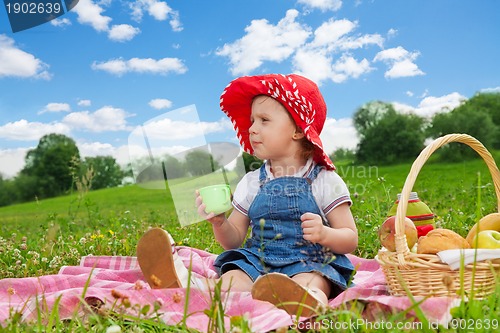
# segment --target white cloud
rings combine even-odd
[[[481,93],[500,93],[500,86],[492,88],[485,88],[480,90]]]
[[[16,176],[19,171],[21,171],[25,164],[25,158],[27,151],[34,148],[27,148],[5,149],[0,149],[0,174],[7,178],[11,178]]]
[[[49,66],[33,55],[20,49],[14,44],[14,40],[3,34],[0,34],[0,78],[6,77],[32,78],[49,80],[51,78],[51,74],[47,71]]]
[[[21,119],[21,120],[13,122],[6,123],[5,125],[0,126],[0,138],[11,140],[26,141],[35,141],[40,139],[44,135],[52,133],[67,134],[70,132],[70,128],[66,124],[60,123],[51,123],[29,122],[25,119]]]
[[[339,148],[350,149],[355,149],[359,141],[356,131],[353,124],[352,118],[343,118],[339,119],[327,118],[324,125],[320,138],[322,141],[325,150],[329,155]]]
[[[314,40],[304,46],[307,48],[325,48],[328,52],[339,51],[347,51],[362,48],[371,45],[375,45],[382,47],[385,39],[379,34],[360,34],[352,36],[348,35],[354,32],[358,25],[357,21],[352,21],[345,19],[337,20],[331,19],[322,23],[314,32]]]
[[[335,82],[341,82],[341,78],[336,76],[333,72],[332,65],[332,58],[325,51],[305,50],[298,50],[293,60],[293,65],[297,72],[309,78],[318,84],[322,81],[331,78]]]
[[[187,67],[184,65],[183,61],[177,58],[164,58],[157,60],[149,58],[142,59],[140,58],[133,58],[129,60],[114,59],[104,62],[94,62],[91,66],[92,69],[97,70],[102,70],[112,74],[120,76],[126,73],[131,72],[141,73],[160,74],[165,75],[169,73],[183,74],[187,71]]]
[[[109,106],[105,106],[94,112],[85,111],[79,112],[74,112],[67,115],[63,118],[62,122],[73,129],[85,130],[93,132],[116,131],[128,130],[126,119],[129,115],[122,109]]]
[[[312,49],[310,50],[299,50],[295,56],[293,63],[295,71],[309,78],[319,84],[323,81],[330,80],[336,83],[341,83],[352,77],[353,78],[357,78],[373,70],[368,60],[364,59],[359,61],[347,54],[343,54],[335,61],[332,56],[328,54],[325,50],[318,50]]]
[[[281,62],[287,59],[291,59],[294,71],[310,78],[319,84],[323,81],[328,80],[339,83],[351,78],[357,78],[373,70],[369,60],[365,58],[358,59],[352,54],[352,50],[373,46],[383,47],[384,39],[380,34],[353,34],[359,23],[345,19],[337,20],[331,19],[323,23],[312,33],[312,28],[307,25],[297,22],[298,14],[297,10],[289,10],[284,18],[275,25],[270,24],[267,20],[253,20],[250,25],[245,28],[245,35],[232,43],[227,43],[216,51],[217,55],[227,57],[231,65],[230,71],[235,75],[246,75],[263,65],[265,61]],[[312,36],[312,40],[308,41]]]
[[[353,37],[347,37],[342,39],[337,43],[340,50],[347,51],[351,50],[358,49],[371,45],[376,45],[382,47],[384,42],[384,38],[378,34],[366,34]]]
[[[350,77],[357,78],[363,74],[370,72],[372,69],[368,60],[364,59],[360,61],[358,61],[352,57],[347,55],[342,55],[340,59],[333,65],[333,70],[337,75],[342,76],[346,79]]]
[[[109,156],[114,156],[116,152],[116,148],[112,145],[108,143],[94,142],[76,142],[79,149],[80,155],[83,157]]]
[[[428,96],[429,94],[429,93],[428,89],[423,90],[425,91],[420,95],[420,98],[424,98]]]
[[[340,9],[342,5],[342,0],[298,0],[298,3],[300,3],[312,8],[316,9],[320,9],[322,11],[336,11]]]
[[[172,107],[173,102],[167,99],[153,99],[148,103],[152,108],[160,110],[160,109],[164,109]]]
[[[79,100],[77,104],[79,105],[77,106],[80,106],[87,107],[91,105],[91,101],[87,99],[83,99]]]
[[[167,4],[167,3],[159,1],[146,1],[149,3],[148,8],[148,13],[156,19],[161,21],[166,20],[167,17],[171,9]]]
[[[467,98],[457,92],[452,93],[439,97],[427,96],[421,100],[417,107],[413,107],[406,104],[398,103],[396,102],[392,103],[397,111],[404,113],[412,113],[424,117],[430,118],[437,113],[442,112],[448,112],[461,105]]]
[[[421,101],[418,106],[418,110],[420,114],[426,115],[430,115],[439,111],[447,110],[451,110],[457,107],[467,100],[467,98],[457,92],[452,93],[439,97],[428,96]]]
[[[52,113],[61,112],[70,112],[71,110],[71,108],[69,104],[67,103],[59,103],[51,102],[53,103],[48,103],[38,114],[48,113],[48,112]]]
[[[159,21],[164,21],[170,18],[169,23],[173,31],[182,31],[183,29],[182,24],[180,20],[178,11],[173,10],[167,3],[163,1],[153,0],[140,0],[129,3],[129,5],[132,11],[132,18],[137,21],[140,22],[142,19],[144,12],[147,12],[150,16]]]
[[[316,47],[327,46],[338,43],[339,39],[353,31],[356,27],[358,23],[350,21],[346,19],[338,20],[330,19],[330,20],[321,24],[314,32],[314,40],[308,45],[311,47]]]
[[[231,64],[231,71],[233,75],[247,74],[261,66],[264,61],[269,61],[280,62],[291,56],[301,44],[302,46],[311,33],[309,28],[295,21],[299,13],[295,10],[288,10],[285,17],[279,21],[277,25],[270,24],[266,19],[252,20],[249,26],[245,28],[246,35],[232,43],[225,44],[224,46],[216,51],[216,55],[228,57]]]
[[[392,66],[389,70],[385,72],[384,76],[388,78],[411,77],[420,75],[424,75],[425,73],[419,69],[417,65],[410,60],[406,58],[405,60],[394,62]]]
[[[387,38],[391,38],[396,36],[398,32],[398,30],[392,28],[388,30],[387,34]]]
[[[406,59],[412,55],[407,51],[407,50],[400,46],[397,47],[384,50],[383,50],[377,53],[374,60],[377,61],[401,61]]]
[[[221,132],[228,129],[229,121],[224,118],[217,122],[192,122],[177,120],[173,120],[168,118],[164,118],[159,120],[148,122],[144,127],[150,140],[183,140],[217,132]]]
[[[124,42],[132,40],[141,30],[128,24],[119,24],[110,26],[112,18],[102,14],[105,10],[102,6],[109,6],[111,1],[101,1],[97,2],[90,0],[80,0],[77,6],[74,7],[73,11],[77,14],[78,18],[77,19],[80,24],[89,25],[98,32],[108,32],[108,38],[113,41]]]
[[[96,31],[109,31],[109,24],[112,19],[111,17],[102,15],[102,13],[104,10],[103,8],[96,4],[91,0],[80,0],[77,6],[76,6],[71,10],[78,15],[78,19],[77,19],[79,23],[92,26]]]
[[[70,20],[68,18],[64,18],[60,19],[61,18],[57,18],[52,20],[51,19],[50,23],[55,26],[59,27],[63,27],[68,26],[72,24]]]
[[[119,25],[113,25],[111,29],[109,30],[108,35],[109,39],[120,42],[130,41],[132,39],[138,34],[140,33],[140,29],[127,24],[121,24]]]
[[[424,75],[425,73],[419,69],[417,65],[414,62],[420,54],[419,52],[409,52],[401,46],[397,46],[399,47],[383,50],[376,54],[373,61],[380,61],[386,63],[390,68],[385,72],[384,76],[388,78],[411,77],[419,75]]]
[[[171,13],[172,18],[169,22],[170,26],[171,26],[172,30],[177,32],[183,30],[183,27],[179,17],[179,15],[177,11],[175,11]]]

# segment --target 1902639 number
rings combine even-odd
[[[38,3],[32,2],[18,2],[10,3],[10,2],[5,4],[8,14],[60,14],[63,10],[60,3],[54,2],[55,3],[47,2],[42,2]]]
[[[499,319],[474,319],[454,318],[448,323],[448,328],[469,330],[484,329],[488,330],[490,329],[497,330],[500,326]]]

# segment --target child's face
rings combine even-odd
[[[252,110],[251,117],[252,125],[249,130],[250,134],[250,140],[255,156],[261,159],[271,160],[278,159],[295,155],[300,147],[297,140],[294,136],[297,128],[293,120],[284,106],[272,98],[267,96],[257,96],[252,103]]]

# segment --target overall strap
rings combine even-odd
[[[325,167],[318,164],[309,172],[309,173],[306,177],[309,183],[312,184],[312,183],[316,178],[317,176]]]
[[[259,181],[261,185],[261,186],[266,182],[267,176],[266,167],[265,169],[266,163],[263,163],[261,167],[260,166]]]

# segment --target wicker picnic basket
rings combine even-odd
[[[498,203],[498,209],[500,213],[500,172],[493,158],[489,152],[477,139],[465,134],[449,134],[435,140],[423,150],[414,162],[404,184],[396,214],[396,252],[391,252],[384,249],[379,251],[376,257],[385,275],[389,291],[393,295],[404,296],[410,293],[414,296],[455,296],[463,290],[467,296],[479,299],[494,293],[496,286],[496,280],[500,272],[500,259],[490,260],[469,264],[457,270],[451,270],[448,264],[442,262],[437,255],[413,253],[409,250],[404,233],[404,219],[407,209],[409,196],[419,172],[432,153],[447,143],[456,142],[468,145],[479,154],[487,165],[492,176]]]

